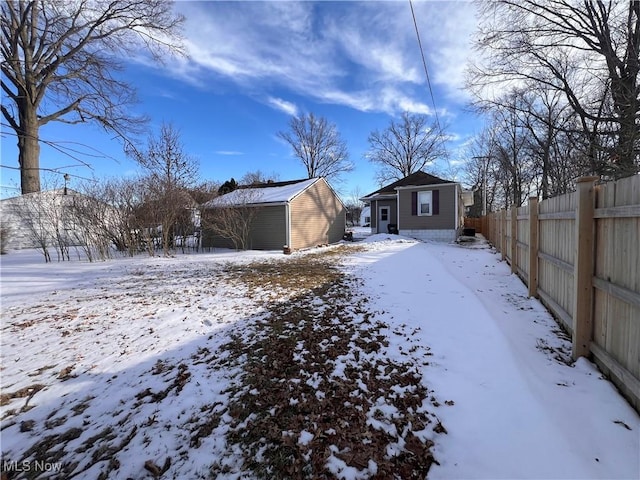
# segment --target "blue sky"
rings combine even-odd
[[[170,123],[180,131],[185,152],[199,160],[201,179],[221,182],[257,169],[285,180],[306,177],[305,169],[293,156],[276,132],[287,129],[291,115],[313,112],[333,122],[349,147],[350,159],[357,167],[336,187],[345,198],[358,189],[362,195],[377,189],[374,166],[363,157],[368,148],[367,137],[375,129],[382,130],[404,111],[435,115],[408,1],[378,2],[243,2],[177,1],[176,8],[186,16],[185,41],[190,58],[168,58],[164,65],[152,64],[143,58],[129,59],[123,76],[137,88],[140,102],[135,108],[151,118],[150,128],[156,131],[162,122]],[[434,173],[451,177],[450,164],[455,170],[465,158],[465,146],[482,127],[481,120],[466,112],[468,97],[463,88],[464,66],[472,53],[469,40],[475,26],[474,4],[460,1],[414,1],[413,5],[426,58],[439,119],[451,137],[448,157],[433,167]],[[56,169],[72,175],[71,186],[82,179],[134,175],[139,167],[124,156],[120,143],[97,127],[48,124],[40,130],[42,139],[61,142],[79,152],[74,154],[89,167],[43,144],[40,167]],[[2,166],[18,167],[15,139],[4,126],[2,138]],[[13,196],[19,183],[18,171],[2,167],[2,197]]]

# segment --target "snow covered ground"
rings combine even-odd
[[[246,362],[261,370],[251,350],[266,348],[276,337],[260,333],[275,314],[289,316],[288,307],[303,297],[316,310],[310,319],[318,331],[343,313],[346,320],[315,349],[304,335],[292,343],[288,358],[301,365],[297,381],[315,390],[314,401],[323,406],[335,385],[316,371],[310,356],[334,352],[329,377],[345,382],[351,378],[354,407],[367,406],[368,374],[361,365],[410,365],[430,399],[412,412],[430,418],[433,429],[414,430],[436,459],[428,478],[602,478],[640,478],[640,418],[589,361],[569,362],[570,345],[538,301],[526,298],[526,288],[489,249],[418,242],[398,236],[376,235],[343,248],[348,252],[337,261],[356,292],[357,304],[337,306],[297,277],[288,282],[257,266],[294,262],[317,251],[284,256],[278,252],[229,252],[115,260],[103,263],[72,262],[45,264],[37,252],[17,251],[0,257],[1,291],[2,468],[14,478],[198,478],[252,478],[238,443],[229,438],[244,426],[233,420],[234,405],[260,392],[247,386]],[[368,478],[383,470],[381,463],[348,456],[329,440],[339,432],[340,413],[335,414],[335,428],[324,429],[296,420],[298,429],[275,433],[295,439],[294,446],[312,461],[311,448],[327,436],[326,468],[337,478]],[[398,455],[408,441],[407,432],[392,432],[403,420],[394,401],[404,398],[408,387],[391,386],[396,396],[382,395],[364,419],[371,428],[394,434],[397,441],[389,446],[386,455]],[[291,409],[304,399],[304,393],[291,389]],[[304,331],[285,324],[278,335],[296,335]],[[340,344],[339,334],[349,334],[350,343]],[[310,269],[307,276],[318,281],[322,275]],[[379,350],[365,343],[379,338]],[[235,357],[230,342],[244,352]],[[244,427],[259,415],[248,415]],[[267,455],[268,444],[257,455]],[[350,457],[359,467],[347,465]],[[345,376],[358,365],[360,370]]]
[[[354,260],[371,296],[388,312],[387,323],[421,326],[414,342],[429,345],[434,356],[425,374],[431,388],[443,399],[452,401],[455,405],[442,407],[439,416],[449,435],[439,437],[435,447],[435,455],[441,465],[432,467],[429,478],[518,478],[547,479],[640,478],[640,424],[638,416],[591,363],[583,359],[569,366],[562,359],[570,360],[570,342],[563,339],[554,321],[537,300],[527,298],[527,289],[499,257],[489,251],[450,245],[391,241],[382,241],[375,250],[381,253]]]

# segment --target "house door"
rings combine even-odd
[[[378,223],[377,233],[388,233],[388,226],[390,222],[390,217],[389,219],[390,211],[390,206],[380,206],[378,212],[378,220],[377,225]]]

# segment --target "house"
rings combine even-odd
[[[359,225],[363,227],[370,227],[371,223],[371,210],[370,206],[364,206],[361,212]]]
[[[203,247],[243,248],[261,250],[272,250],[276,249],[297,250],[341,241],[345,232],[346,218],[346,207],[324,178],[307,179],[281,182],[272,182],[242,187],[212,200],[203,205]]]
[[[37,248],[45,250],[50,247],[66,249],[70,247],[101,245],[106,248],[112,244],[114,238],[111,234],[116,228],[118,217],[117,209],[95,198],[65,187],[56,189],[30,193],[15,197],[0,200],[0,224],[2,232],[2,242],[5,249],[16,249]]]
[[[464,212],[463,190],[459,183],[442,179],[422,171],[418,171],[406,177],[383,187],[360,199],[371,206],[371,225],[372,233],[385,233],[394,232],[421,240],[448,241],[455,241],[463,226]]]
[[[72,209],[73,199],[80,194],[74,190],[61,188],[39,192],[36,192],[0,200],[0,223],[5,237],[2,241],[7,249],[23,249],[57,245],[62,237],[67,244],[72,245],[78,244],[74,232],[76,222],[73,217]]]

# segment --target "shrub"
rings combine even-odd
[[[7,252],[7,247],[9,240],[11,232],[10,228],[8,226],[4,225],[0,225],[0,254],[6,254]]]

